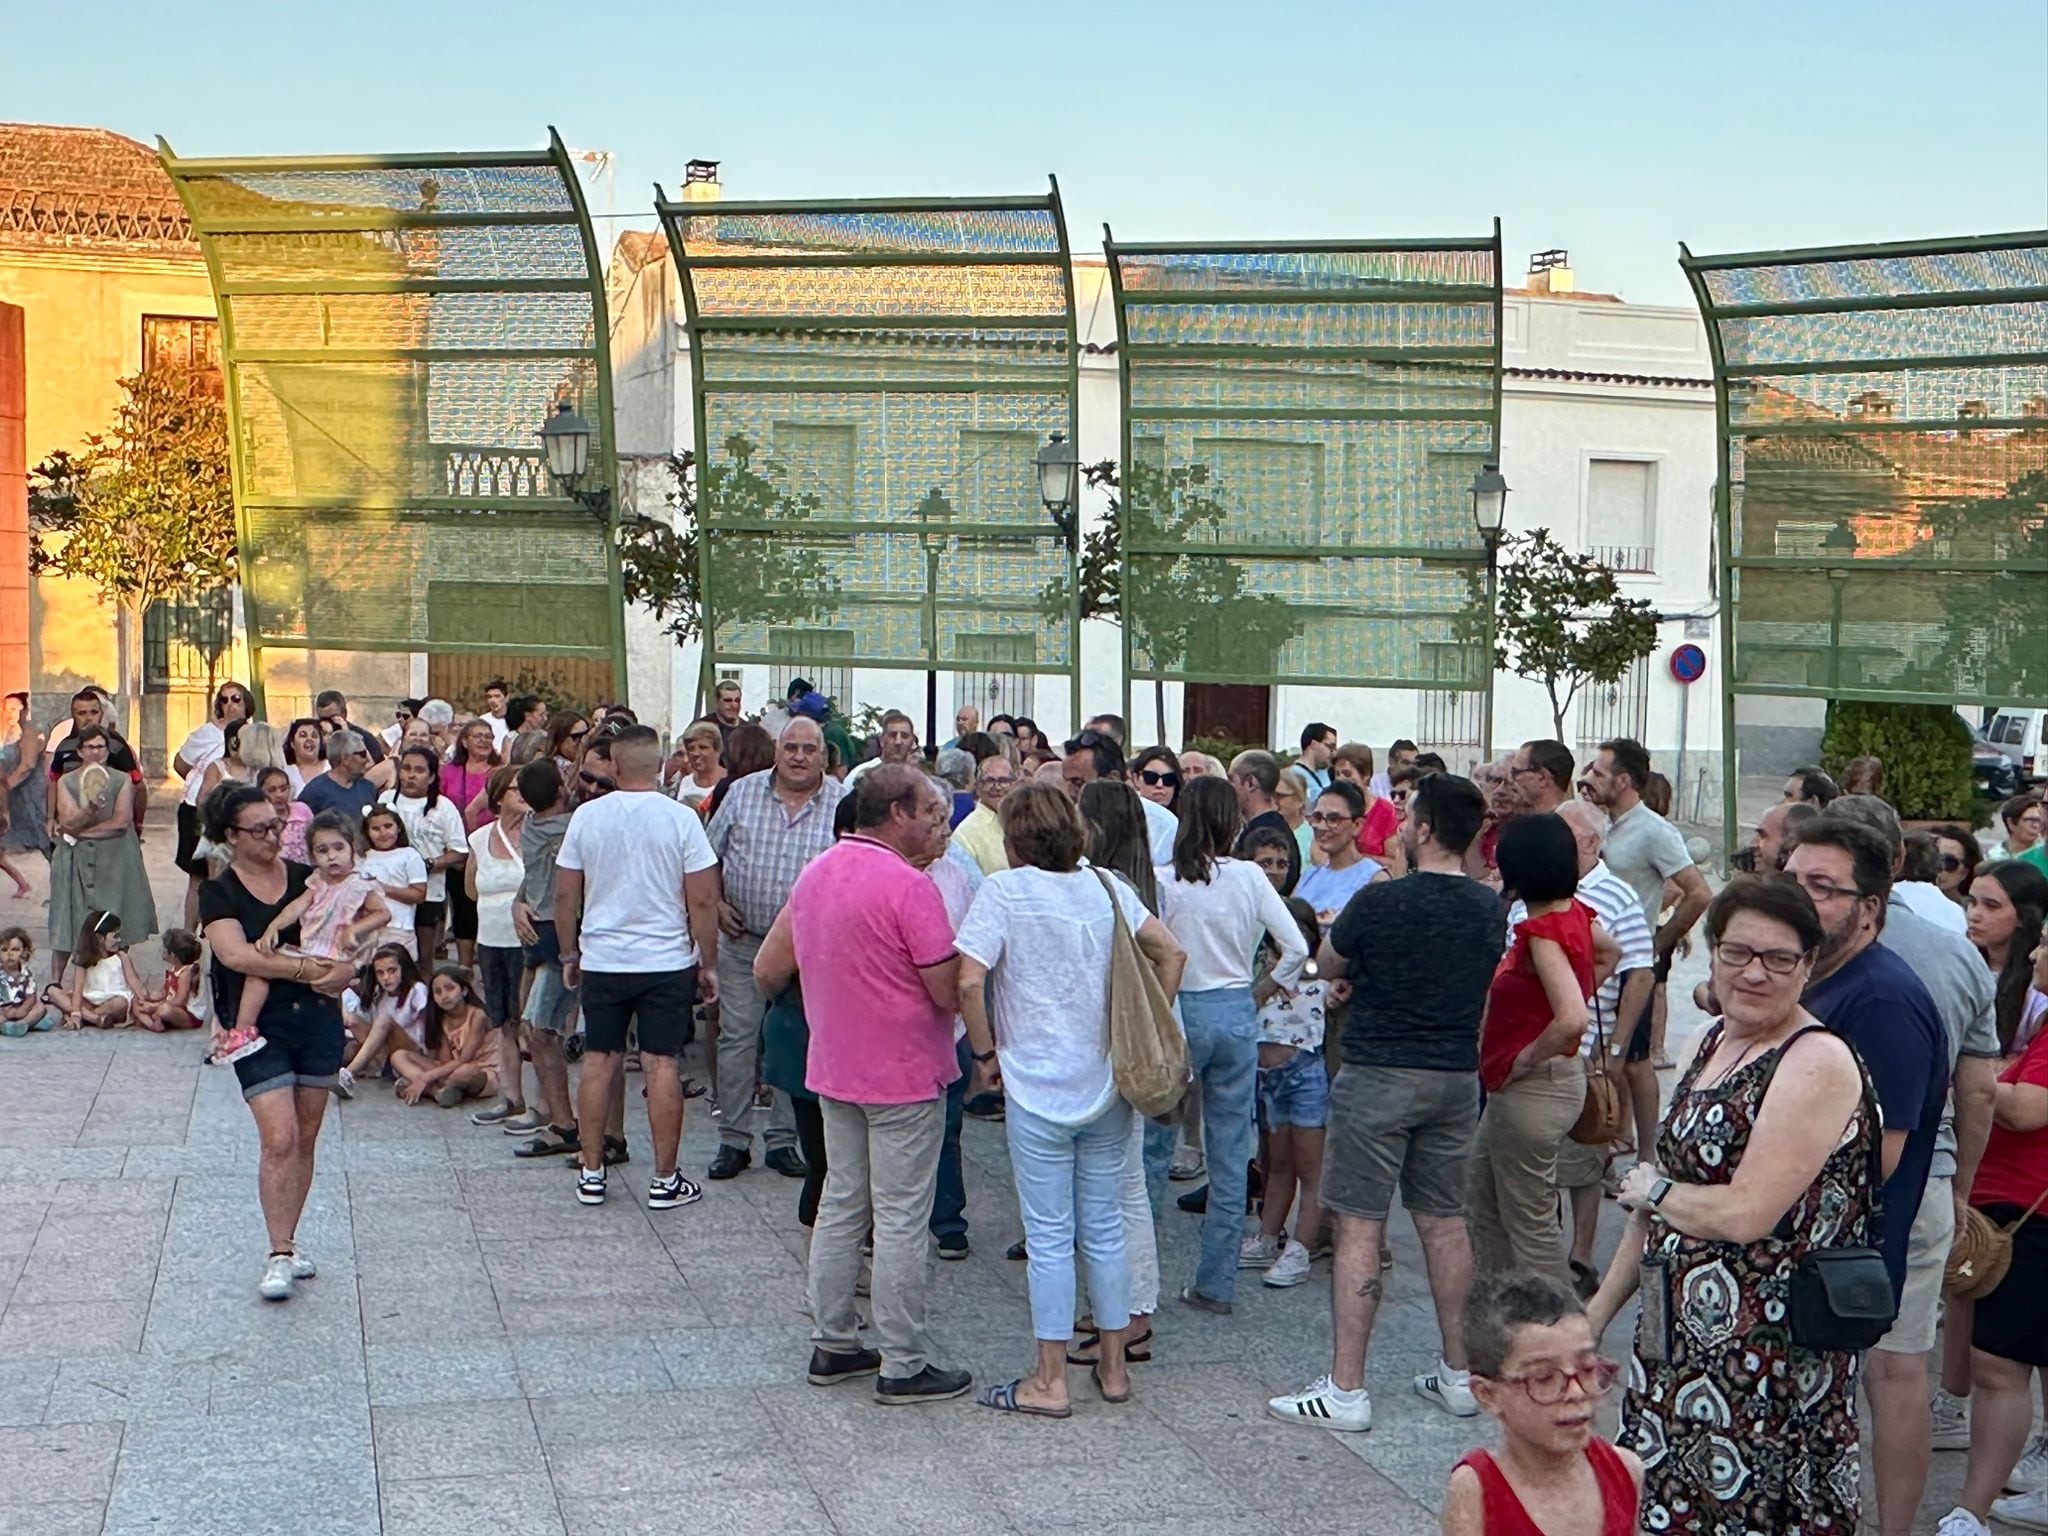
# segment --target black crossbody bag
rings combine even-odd
[[[1796,1262],[1789,1293],[1790,1340],[1795,1347],[1814,1352],[1859,1352],[1871,1348],[1889,1332],[1898,1315],[1898,1304],[1880,1248],[1859,1245],[1812,1248]],[[1882,1224],[1882,1116],[1870,1083],[1858,1062],[1873,1184],[1871,1222]],[[1787,1048],[1810,1029],[1797,1033],[1780,1048],[1765,1082],[1765,1093]],[[1774,1235],[1792,1240],[1789,1211]]]

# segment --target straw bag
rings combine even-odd
[[[1620,1088],[1608,1071],[1610,1059],[1597,994],[1594,1003],[1596,1051],[1594,1068],[1587,1073],[1585,1102],[1578,1118],[1568,1133],[1568,1138],[1576,1144],[1597,1147],[1605,1146],[1614,1141],[1623,1129],[1627,1108]]]
[[[1944,1286],[1957,1299],[1975,1301],[1992,1293],[2002,1281],[2011,1263],[2014,1234],[2034,1215],[2048,1197],[2046,1189],[2023,1214],[2007,1226],[1996,1224],[1974,1207],[1966,1207],[1963,1224],[1957,1232],[1945,1267]]]
[[[1153,967],[1136,944],[1110,876],[1097,870],[1113,912],[1107,1017],[1107,1049],[1118,1093],[1144,1116],[1155,1117],[1171,1112],[1181,1102],[1190,1078],[1185,1037]]]

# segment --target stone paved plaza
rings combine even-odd
[[[1318,1375],[1328,1360],[1327,1264],[1302,1288],[1273,1292],[1247,1274],[1231,1319],[1163,1304],[1154,1364],[1135,1366],[1135,1402],[1109,1408],[1074,1370],[1076,1417],[1063,1423],[1000,1417],[970,1403],[878,1408],[862,1383],[819,1390],[802,1380],[808,1349],[795,1183],[757,1166],[684,1210],[647,1212],[645,1120],[633,1099],[632,1158],[604,1208],[579,1207],[563,1162],[514,1163],[508,1137],[469,1125],[464,1111],[402,1106],[379,1084],[330,1115],[301,1241],[322,1271],[287,1305],[264,1304],[254,1290],[265,1246],[255,1195],[255,1136],[230,1070],[201,1067],[198,1040],[127,1032],[0,1039],[0,1533],[259,1536],[263,1533],[575,1532],[887,1533],[950,1522],[976,1530],[1117,1530],[1179,1536],[1338,1528],[1368,1536],[1431,1532],[1447,1470],[1487,1429],[1449,1418],[1410,1395],[1407,1378],[1434,1361],[1435,1330],[1412,1228],[1396,1218],[1393,1273],[1370,1364],[1377,1426],[1366,1436],[1309,1432],[1265,1419],[1262,1399]],[[1024,1267],[1002,1257],[1019,1232],[1000,1127],[967,1122],[972,1258],[933,1266],[932,1308],[941,1361],[1006,1381],[1030,1363]],[[1171,1210],[1161,1226],[1165,1278],[1174,1288],[1191,1274],[1197,1219]],[[702,1099],[691,1103],[683,1166],[701,1178],[716,1126]],[[1962,1458],[1942,1456],[1927,1509],[1947,1509]],[[152,867],[168,862],[168,827],[149,837]],[[163,911],[176,912],[174,886],[159,878]],[[40,936],[40,905],[16,907]]]

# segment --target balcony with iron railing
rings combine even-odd
[[[549,477],[545,449],[536,447],[530,449],[495,445],[437,444],[436,449],[442,456],[447,495],[461,497],[542,499],[558,497],[562,494]]]
[[[1585,552],[1588,556],[1618,574],[1655,574],[1655,549],[1650,546],[1588,545]]]

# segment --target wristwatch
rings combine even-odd
[[[1658,1208],[1674,1186],[1674,1181],[1668,1177],[1660,1177],[1653,1182],[1645,1198],[1645,1204],[1652,1209]]]

